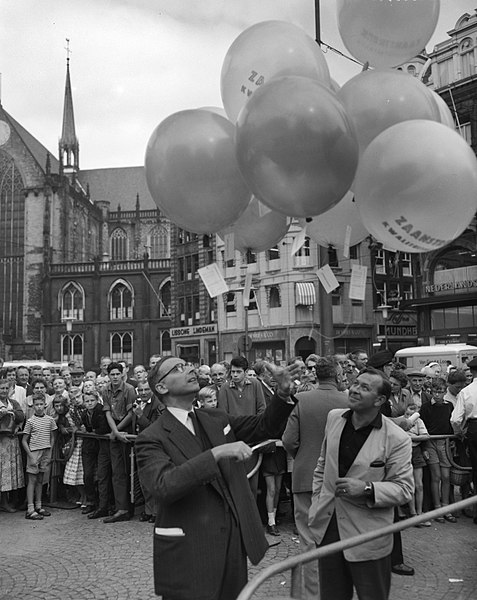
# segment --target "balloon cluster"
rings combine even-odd
[[[152,196],[163,213],[182,228],[199,233],[234,234],[235,249],[259,252],[273,246],[286,234],[291,218],[301,218],[309,236],[322,246],[356,245],[370,233],[387,249],[423,253],[446,245],[464,230],[477,210],[477,160],[469,145],[455,132],[452,115],[442,99],[415,77],[391,68],[413,58],[425,47],[435,28],[439,13],[439,0],[388,1],[364,0],[337,0],[338,27],[345,45],[355,58],[371,65],[340,88],[332,78],[320,46],[301,29],[287,22],[265,21],[248,28],[232,43],[223,62],[220,85],[224,108],[206,107],[178,112],[165,119],[154,131],[147,146],[145,163],[147,183]]]

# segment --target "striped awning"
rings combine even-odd
[[[316,303],[316,297],[315,286],[313,282],[300,282],[295,284],[295,293],[296,305],[311,306]]]

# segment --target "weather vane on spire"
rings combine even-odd
[[[69,64],[70,55],[72,52],[70,49],[70,39],[66,38],[65,37],[67,45],[66,47],[65,47],[67,55],[67,61]]]

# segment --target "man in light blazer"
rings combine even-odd
[[[316,543],[322,546],[393,524],[394,506],[411,501],[414,487],[411,460],[411,439],[403,430],[380,412],[380,406],[389,400],[391,385],[382,372],[369,368],[361,372],[349,390],[349,409],[336,409],[329,413],[320,457],[314,474],[312,503],[309,515],[309,524]],[[359,598],[370,600],[386,600],[389,595],[391,579],[391,553],[394,539],[391,534],[325,557],[319,560],[320,600],[352,600],[354,587]]]
[[[220,410],[191,409],[199,386],[195,370],[179,358],[168,356],[159,361],[149,375],[149,382],[167,408],[136,440],[136,454],[141,484],[147,487],[154,497],[158,506],[154,537],[154,573],[156,594],[162,595],[164,600],[229,600],[237,597],[247,580],[247,556],[254,565],[260,561],[268,547],[255,500],[249,487],[243,462],[252,456],[252,450],[248,443],[256,443],[272,437],[280,437],[295,401],[290,396],[295,369],[275,369],[276,394],[262,415],[232,416]]]
[[[282,439],[285,448],[294,460],[292,478],[292,488],[294,500],[294,517],[300,540],[300,551],[305,552],[315,548],[315,542],[308,526],[308,515],[312,498],[313,476],[320,453],[324,435],[327,416],[331,409],[348,407],[348,398],[347,393],[338,390],[338,369],[342,368],[330,359],[316,357],[315,366],[315,372],[319,387],[310,391],[297,393],[296,397],[298,401],[289,418]],[[304,600],[314,599],[318,597],[318,567],[317,560],[303,565],[304,592],[303,596]]]

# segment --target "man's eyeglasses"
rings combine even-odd
[[[186,363],[178,363],[157,380],[156,385],[166,377],[173,372],[176,371],[180,373],[183,373],[187,367]]]

